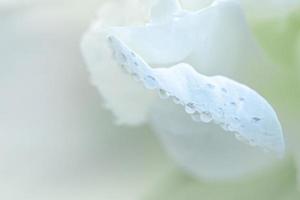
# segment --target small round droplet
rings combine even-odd
[[[138,74],[136,73],[132,73],[132,76],[135,81],[140,81],[140,78]]]
[[[120,56],[121,56],[121,60],[122,62],[126,62],[127,60],[127,56],[126,58],[125,54],[121,53]]]
[[[175,104],[180,104],[181,102],[179,98],[175,96],[173,96],[172,99]]]
[[[212,89],[216,88],[214,87],[216,86],[210,83],[208,83],[207,86],[208,88]]]
[[[107,38],[110,43],[114,42],[113,41],[112,37],[110,36]]]
[[[159,94],[160,98],[165,99],[167,99],[169,97],[169,93],[166,91],[162,89],[159,89]]]
[[[235,130],[234,126],[233,126],[229,124],[227,126],[227,131],[232,132],[236,131]]]
[[[221,88],[222,92],[227,93],[227,90],[225,88]]]
[[[193,103],[188,103],[187,105],[186,103],[185,110],[188,114],[193,114],[195,111],[196,113],[195,106]]]
[[[132,55],[130,56],[136,57],[135,53],[133,52],[129,53]]]
[[[191,116],[194,121],[199,122],[201,121],[201,116],[199,112],[194,112]]]
[[[258,122],[262,119],[258,117],[257,117],[253,117],[252,120],[254,122]]]
[[[228,124],[220,124],[221,128],[225,131],[229,131],[228,126]]]
[[[155,78],[149,75],[145,77],[144,80],[144,84],[147,89],[156,89],[158,85],[158,84]]]
[[[243,141],[243,137],[239,134],[237,134],[239,133],[235,134],[236,139],[240,141]]]
[[[234,102],[231,102],[230,105],[234,106],[238,105]]]
[[[207,123],[211,122],[212,121],[212,117],[211,113],[207,112],[203,112],[200,114],[201,120],[202,122]]]
[[[252,137],[249,141],[249,145],[254,146],[256,146],[257,145],[254,139]]]

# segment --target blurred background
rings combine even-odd
[[[253,179],[244,184],[243,194],[235,196],[236,189],[239,184],[228,185],[200,184],[177,169],[172,162],[165,154],[155,136],[146,125],[133,128],[116,126],[110,112],[103,109],[101,97],[94,86],[90,85],[89,75],[84,64],[80,50],[80,40],[94,18],[99,8],[104,4],[103,0],[0,0],[0,200],[46,199],[98,200],[167,199],[199,199],[202,195],[206,195],[206,199],[222,199],[222,195],[229,194],[228,199],[270,199],[268,195],[277,189],[282,193],[286,194],[282,199],[300,199],[296,190],[296,173],[291,158],[275,167],[275,174],[283,175],[278,178],[271,173],[257,179],[263,186],[258,184],[252,185]],[[176,183],[192,187],[173,197],[166,191],[176,191]],[[204,1],[196,5],[191,0],[187,7],[196,9],[206,4],[210,1]],[[273,183],[279,182],[275,186],[265,187],[267,178]],[[158,191],[162,196],[152,195],[152,191]],[[167,176],[167,182],[160,181]],[[283,188],[282,183],[285,187],[283,193],[279,188]],[[251,192],[244,188],[254,188]],[[197,197],[197,191],[201,191],[201,195]],[[220,197],[214,196],[216,190]],[[159,186],[163,184],[166,188]]]
[[[0,0],[0,134],[0,199],[135,199],[150,181],[144,178],[155,179],[145,172],[151,162],[160,163],[161,155],[157,142],[145,127],[133,129],[114,126],[110,112],[103,110],[100,95],[90,83],[88,74],[80,52],[80,40],[103,1],[99,0],[72,1],[22,0]]]

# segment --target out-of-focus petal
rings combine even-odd
[[[245,10],[248,17],[252,20],[265,20],[274,18],[278,18],[285,17],[291,12],[295,11],[300,6],[300,2],[297,0],[264,0],[260,1],[252,0],[235,0],[236,2],[240,2]],[[181,0],[182,5],[186,8],[189,9],[193,10],[202,8],[213,2],[215,0]]]
[[[254,40],[249,30],[244,16],[239,4],[233,1],[217,1],[207,8],[199,11],[191,12],[183,10],[176,11],[163,23],[154,22],[146,24],[146,26],[130,27],[117,27],[112,29],[111,33],[117,36],[136,52],[142,56],[151,66],[169,66],[181,62],[185,62],[190,64],[200,71],[207,74],[218,74],[235,76],[234,71],[240,68],[252,69],[260,64],[262,59],[260,53],[261,53]]]
[[[142,12],[143,9],[140,9],[141,4],[136,1],[126,1],[122,2],[112,1],[114,2],[109,2],[103,6],[99,13],[99,21],[96,22],[85,35],[82,42],[82,51],[88,65],[93,84],[96,85],[102,96],[105,102],[105,106],[111,110],[117,118],[117,124],[127,124],[136,125],[145,122],[148,110],[153,98],[152,95],[144,91],[142,87],[134,82],[117,67],[111,56],[106,40],[107,30],[107,26],[120,25],[124,25],[140,23],[145,19],[146,11]]]

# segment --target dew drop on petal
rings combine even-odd
[[[237,133],[236,132],[235,136],[237,140],[242,141],[243,141],[243,139],[241,135]]]
[[[162,89],[159,89],[159,95],[161,99],[167,99],[169,97],[169,93],[166,91]]]
[[[187,105],[186,103],[185,110],[188,114],[193,114],[195,111],[196,113],[195,106],[193,103],[188,103]]]
[[[215,87],[216,86],[210,83],[208,83],[207,86],[209,89],[214,89]]]
[[[156,89],[158,85],[156,79],[154,77],[150,76],[146,76],[144,79],[144,84],[147,89]]]
[[[132,73],[132,76],[135,81],[140,81],[140,78],[138,74],[136,73]]]
[[[180,104],[181,102],[179,98],[175,96],[173,96],[172,99],[175,104]]]
[[[253,117],[252,120],[253,122],[257,122],[261,120],[261,118],[257,117]]]
[[[212,121],[212,117],[211,113],[207,112],[203,112],[200,114],[200,118],[202,122],[207,123],[208,123]]]
[[[220,125],[223,130],[228,131],[229,131],[228,126],[228,124],[222,124]]]
[[[201,116],[199,112],[196,112],[191,115],[191,116],[194,121],[199,122],[201,121]]]
[[[222,92],[227,93],[227,90],[225,88],[221,88]]]

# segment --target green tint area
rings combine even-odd
[[[275,67],[274,69],[277,73],[265,71],[262,69],[263,76],[268,76],[272,73],[272,77],[265,78],[270,82],[266,83],[269,88],[265,88],[263,92],[266,92],[267,96],[271,97],[273,102],[278,106],[293,115],[297,115],[300,110],[300,77],[299,73],[300,69],[299,54],[300,22],[300,8],[286,17],[266,20],[253,23],[253,30],[257,40],[268,56]]]
[[[282,200],[298,200],[300,195],[296,188],[296,174],[293,162],[287,161],[279,166],[278,166],[269,171],[255,177],[249,179],[232,182],[220,182],[212,183],[200,182],[178,171],[173,173],[168,177],[146,198],[143,200],[211,200]]]

